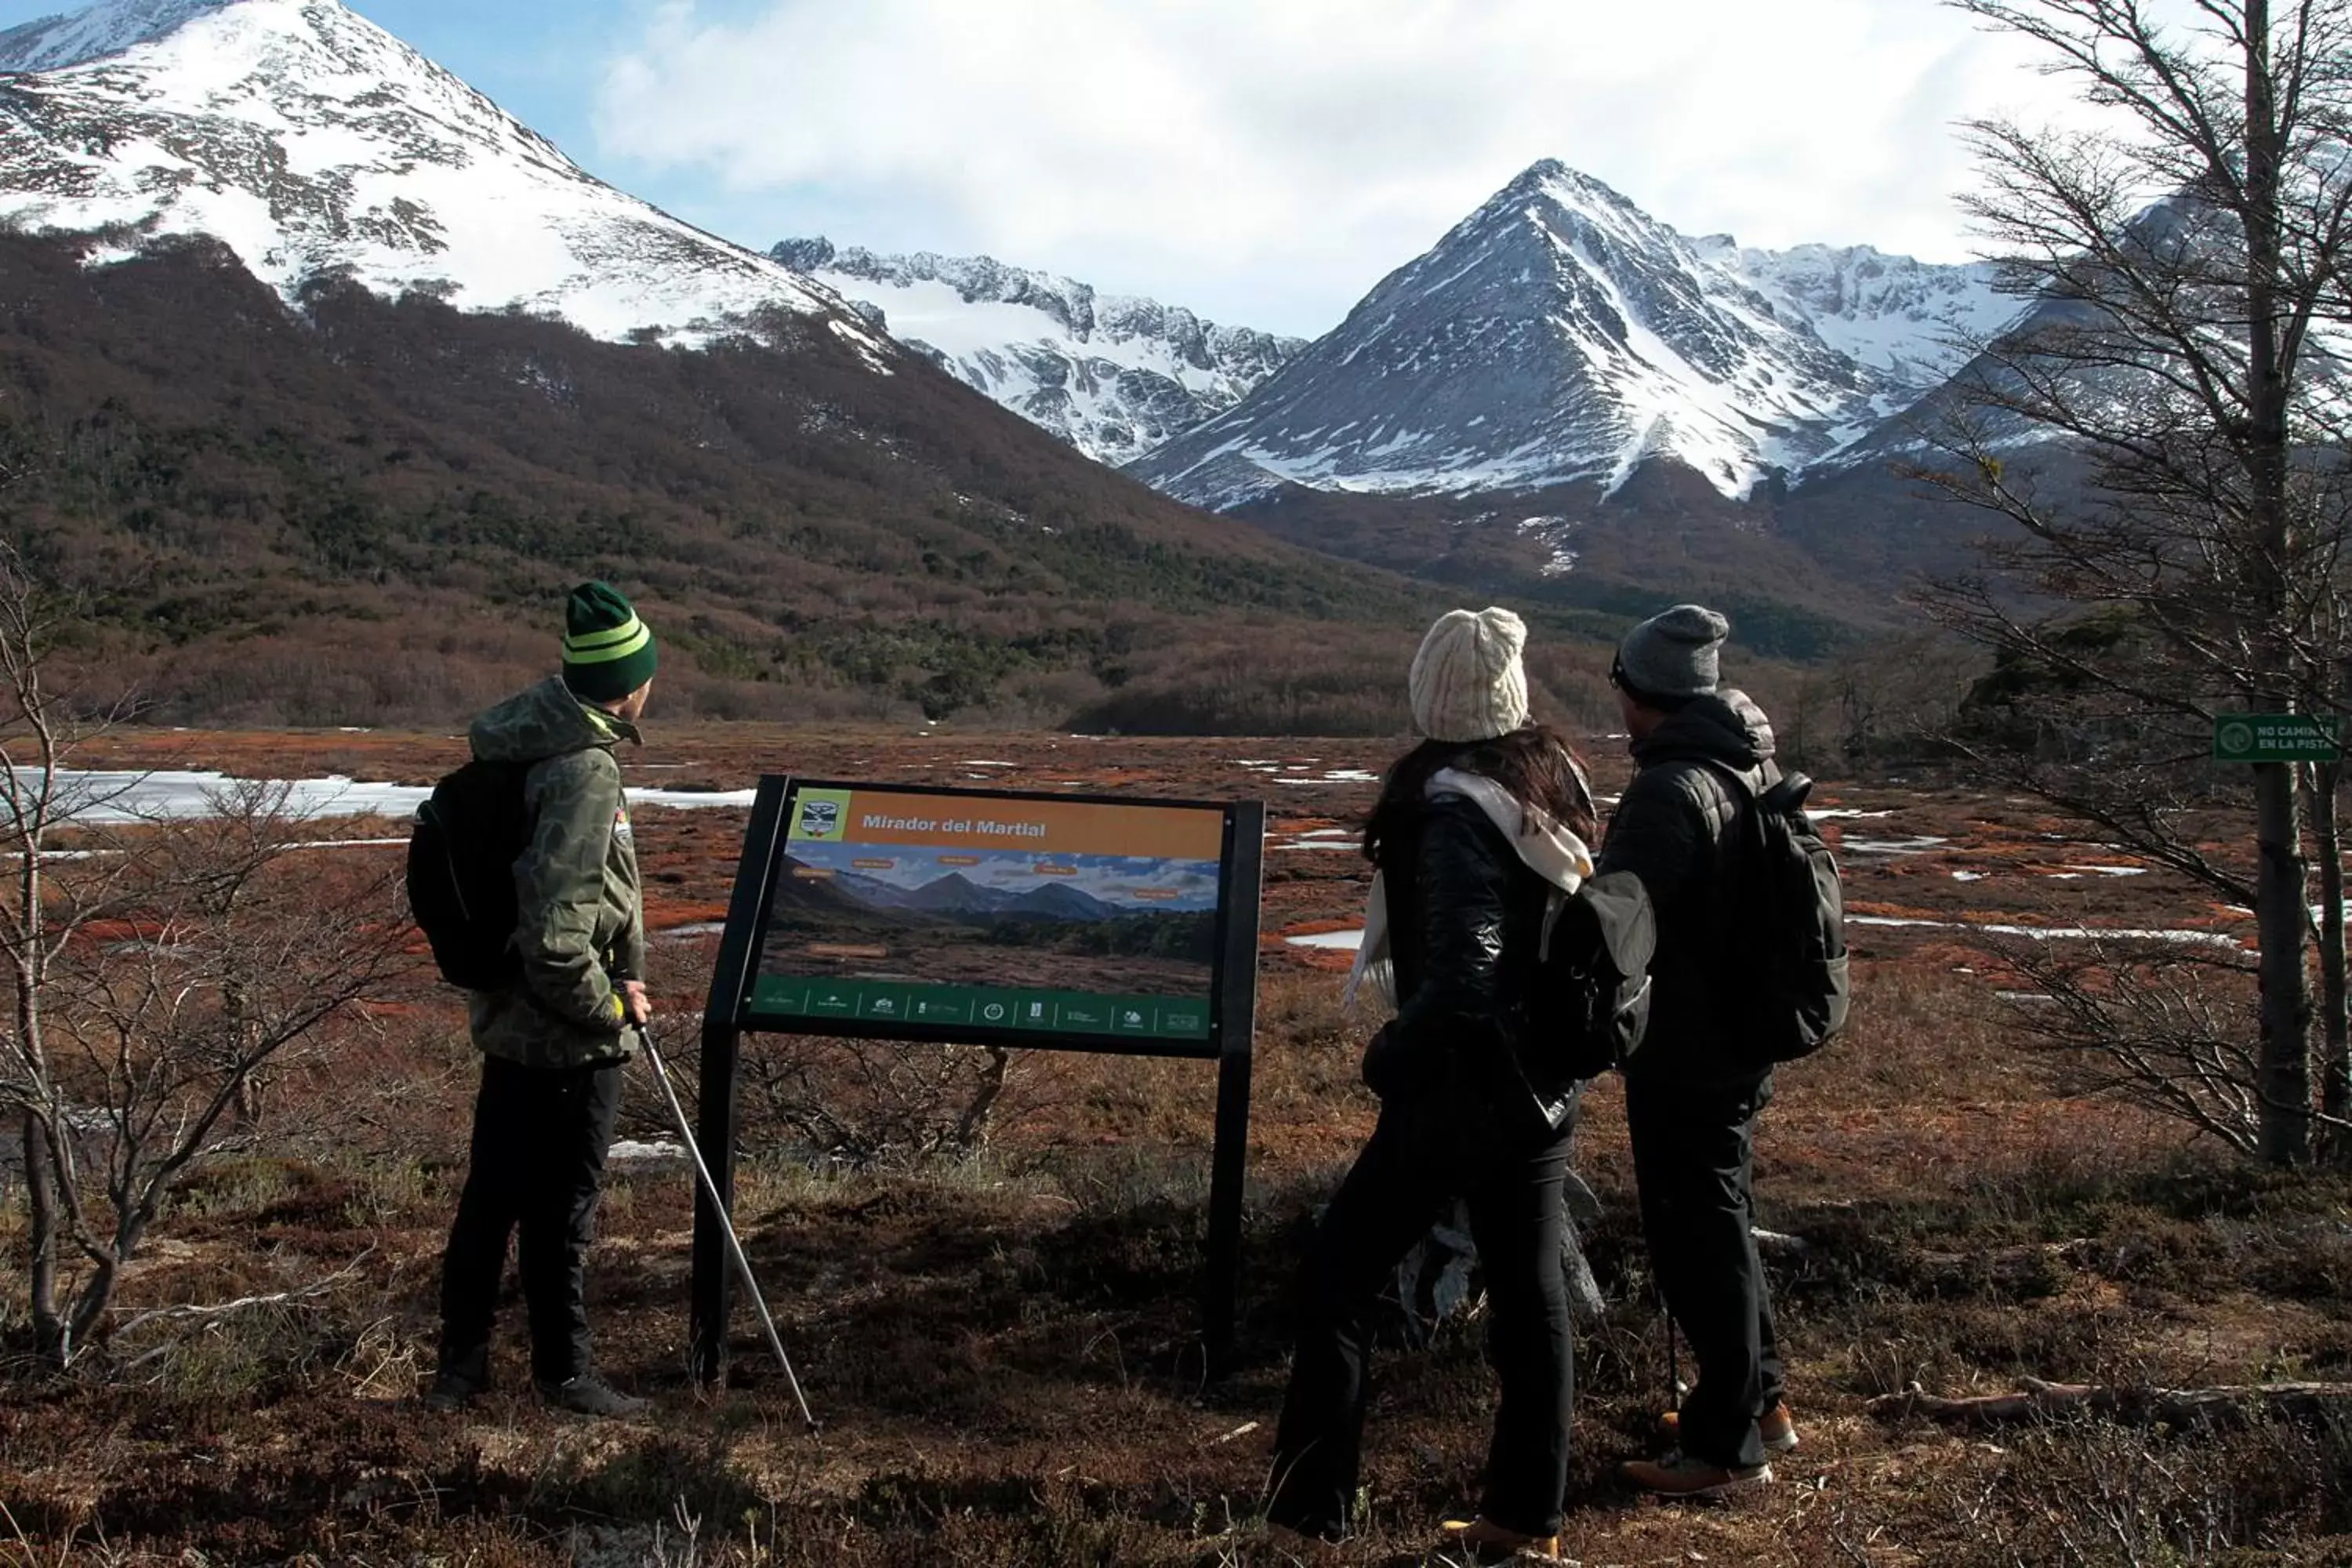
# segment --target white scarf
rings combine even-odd
[[[1477,805],[1511,845],[1520,860],[1556,891],[1555,905],[1593,874],[1594,863],[1585,842],[1539,808],[1523,804],[1494,780],[1450,768],[1433,775],[1424,795],[1431,800],[1456,795]],[[1376,871],[1368,898],[1364,934],[1343,994],[1343,1007],[1352,1009],[1360,993],[1368,991],[1385,1011],[1394,1012],[1397,1000],[1383,872]]]

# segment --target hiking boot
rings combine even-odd
[[[1676,1449],[1656,1461],[1629,1461],[1620,1466],[1620,1476],[1633,1485],[1664,1497],[1710,1499],[1720,1498],[1748,1488],[1771,1482],[1773,1477],[1769,1464],[1739,1468],[1725,1468],[1686,1455]]]
[[[1764,1447],[1772,1453],[1784,1454],[1797,1449],[1800,1441],[1789,1406],[1783,1400],[1778,1403],[1759,1420],[1759,1436]],[[1679,1412],[1669,1410],[1660,1416],[1660,1426],[1669,1439],[1678,1435]]]
[[[463,1356],[453,1359],[444,1356],[433,1384],[421,1400],[425,1408],[436,1413],[450,1413],[464,1407],[491,1389],[487,1346]]]
[[[650,1401],[624,1394],[611,1387],[600,1375],[589,1372],[559,1384],[541,1381],[536,1384],[541,1396],[552,1406],[577,1413],[603,1417],[625,1418],[644,1415],[650,1407]]]
[[[1491,1522],[1482,1515],[1468,1521],[1444,1521],[1441,1527],[1444,1539],[1440,1551],[1459,1554],[1448,1560],[1467,1564],[1499,1564],[1516,1562],[1559,1563],[1559,1540],[1557,1535],[1536,1536],[1515,1531]]]

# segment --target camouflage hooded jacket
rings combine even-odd
[[[524,964],[521,979],[496,991],[473,993],[469,997],[471,1035],[484,1053],[530,1067],[561,1068],[614,1062],[629,1055],[617,984],[644,977],[646,956],[640,879],[619,771],[611,751],[618,740],[639,740],[633,725],[579,701],[555,677],[482,713],[468,733],[474,757],[486,761],[526,763],[523,801],[534,826],[531,843],[513,867],[520,913],[515,946]]]

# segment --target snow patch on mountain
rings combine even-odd
[[[117,260],[158,237],[206,235],[226,244],[252,272],[291,301],[311,279],[341,275],[388,297],[421,290],[468,310],[518,310],[558,317],[600,338],[621,342],[648,331],[667,342],[701,343],[772,310],[827,318],[880,371],[895,352],[885,338],[777,261],[715,238],[596,180],[482,95],[335,0],[112,0],[73,16],[27,24],[0,36],[0,221],[34,232],[93,235],[92,261]]]
[[[1104,462],[1125,462],[1232,405],[1307,347],[1304,341],[1224,326],[1150,299],[1100,293],[1088,284],[1042,271],[1013,268],[988,257],[885,256],[856,247],[838,248],[821,237],[784,241],[770,254],[877,316],[898,341],[928,355],[967,384]]]

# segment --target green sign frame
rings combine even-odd
[[[2339,762],[2343,756],[2344,719],[2335,715],[2221,713],[2214,716],[2212,759],[2218,763],[2248,764]]]

